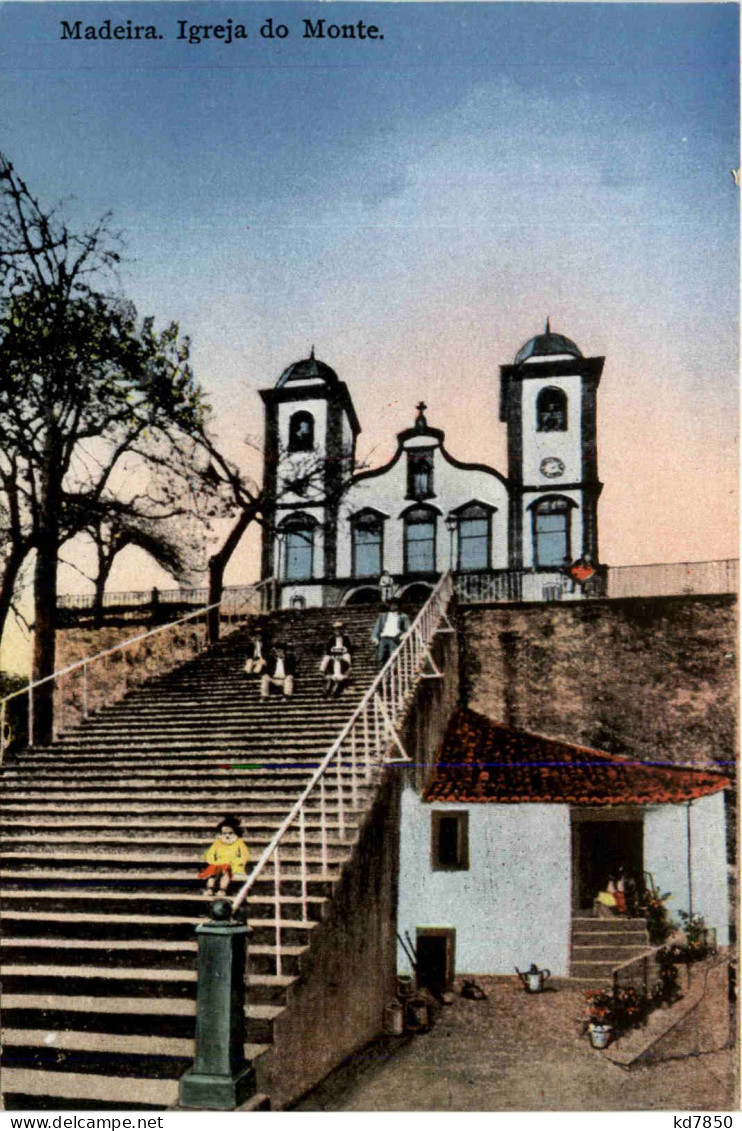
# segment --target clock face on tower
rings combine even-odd
[[[543,476],[550,479],[560,477],[563,475],[565,468],[563,461],[557,457],[552,456],[543,458],[540,464],[540,471]]]

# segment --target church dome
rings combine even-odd
[[[300,382],[320,380],[332,385],[338,382],[338,374],[329,366],[315,357],[313,346],[309,358],[294,362],[283,371],[277,383],[277,388],[282,387],[289,382]]]
[[[518,365],[534,357],[543,357],[559,355],[567,355],[579,358],[583,356],[577,345],[565,336],[552,332],[549,321],[547,320],[545,332],[532,338],[523,345],[516,355],[514,364]]]

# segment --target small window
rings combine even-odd
[[[434,810],[431,814],[431,862],[433,870],[461,871],[469,869],[468,810],[456,811]]]
[[[366,513],[358,516],[354,519],[352,528],[353,550],[353,560],[352,564],[354,577],[378,577],[382,570],[382,551],[383,521],[379,515]]]
[[[421,451],[417,450],[408,452],[408,486],[407,497],[418,500],[434,496],[433,475],[433,453],[428,450]]]
[[[314,444],[314,419],[311,413],[304,411],[299,411],[292,415],[289,422],[289,436],[288,449],[292,452],[312,451]]]
[[[568,426],[567,413],[567,396],[561,389],[549,387],[541,390],[536,400],[536,429],[540,432],[566,431]]]
[[[409,512],[405,518],[404,539],[404,569],[406,573],[427,572],[434,572],[436,568],[436,515],[432,510],[425,508],[417,508]]]

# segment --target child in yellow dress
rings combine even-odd
[[[205,894],[212,895],[218,878],[220,892],[225,894],[234,874],[244,874],[250,858],[249,850],[242,836],[242,831],[239,819],[232,816],[225,816],[217,827],[218,837],[204,854],[203,859],[208,866],[199,873],[199,879],[207,879]]]

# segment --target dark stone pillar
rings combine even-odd
[[[180,1080],[180,1107],[233,1110],[255,1092],[255,1072],[244,1056],[245,1028],[245,997],[247,938],[251,929],[244,923],[228,919],[232,908],[228,900],[218,899],[211,906],[212,921],[198,926],[196,930],[199,944],[196,1037],[196,1055],[194,1064]]]

